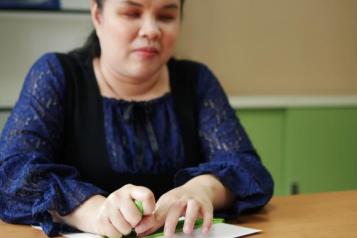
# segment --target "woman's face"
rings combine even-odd
[[[138,78],[142,78],[149,77],[159,71],[172,55],[174,46],[180,30],[180,0],[105,0],[102,9],[98,9],[96,4],[92,4],[92,19],[98,36],[100,41],[101,51],[101,61],[114,73],[125,77]]]

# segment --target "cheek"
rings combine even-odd
[[[175,44],[178,38],[179,34],[179,30],[178,29],[174,29],[176,30],[167,31],[164,38],[164,43],[166,47],[172,47],[170,48],[174,47]]]
[[[115,23],[108,25],[106,28],[107,37],[110,38],[107,40],[111,41],[112,44],[119,45],[123,46],[123,45],[127,44],[134,39],[136,35],[135,28],[135,27],[122,24],[123,23],[118,23],[114,24]]]

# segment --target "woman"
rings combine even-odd
[[[0,217],[3,221],[26,224],[40,224],[48,236],[57,235],[65,225],[81,230],[111,237],[120,237],[129,233],[134,228],[139,235],[148,235],[163,225],[166,238],[173,235],[179,216],[185,216],[184,232],[190,235],[197,217],[203,217],[202,232],[209,232],[213,215],[233,218],[243,212],[252,211],[265,205],[272,196],[273,182],[270,175],[261,163],[258,156],[228,102],[227,98],[217,80],[207,67],[201,64],[171,59],[174,46],[180,30],[183,0],[96,0],[91,3],[91,14],[95,32],[84,47],[68,54],[45,53],[34,65],[27,76],[19,99],[3,131],[0,146]],[[136,208],[134,200],[142,201],[144,216]]]

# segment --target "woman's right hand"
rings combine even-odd
[[[70,214],[59,218],[61,221],[77,228],[83,231],[107,236],[113,238],[119,238],[130,233],[132,229],[141,221],[142,216],[134,202],[136,200],[141,201],[143,206],[144,215],[151,215],[155,208],[155,198],[153,193],[149,189],[145,187],[128,184],[124,186],[112,193],[106,198],[100,195],[96,195],[90,198]]]
[[[134,227],[142,220],[142,216],[135,204],[134,200],[142,201],[144,215],[149,215],[154,211],[155,205],[155,201],[154,194],[147,188],[139,186],[130,185],[126,185],[109,195],[102,203],[98,210],[98,212],[95,217],[96,234],[105,235],[112,238],[120,237],[129,234]]]

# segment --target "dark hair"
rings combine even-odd
[[[77,51],[89,53],[90,57],[92,58],[99,57],[101,54],[101,50],[98,36],[97,35],[95,30],[93,30],[87,38],[85,44]],[[96,4],[97,4],[99,9],[101,9],[103,8],[103,4],[105,0],[95,0]],[[180,0],[181,4],[181,17],[183,14],[183,8],[185,0]]]

